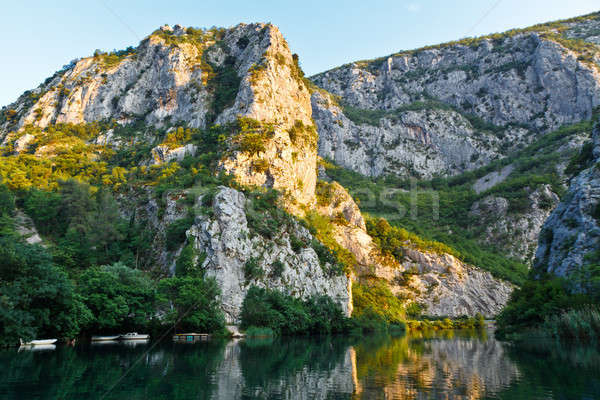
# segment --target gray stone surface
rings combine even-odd
[[[321,156],[330,158],[339,164],[367,175],[376,176],[388,173],[429,177],[435,174],[454,174],[479,167],[558,127],[590,118],[594,108],[600,106],[600,75],[598,67],[577,59],[580,55],[532,31],[495,40],[485,39],[477,47],[458,44],[397,54],[370,62],[356,62],[313,76],[313,81],[348,105],[362,109],[390,112],[417,100],[438,99],[457,111],[436,108],[419,111],[402,111],[381,120],[378,126],[357,125],[348,120],[333,101],[323,99],[325,95],[316,91],[313,95],[313,109],[321,134],[319,151]],[[474,125],[465,118],[465,114],[473,114],[487,122],[504,128],[501,132],[493,133]],[[599,29],[600,19],[590,23]]]
[[[600,201],[600,172],[596,163],[600,160],[600,127],[597,123],[593,136],[594,144],[593,156],[594,160],[593,166],[583,171],[573,179],[566,195],[550,216],[544,223],[540,237],[534,265],[536,272],[541,273],[545,272],[559,276],[566,277],[577,271],[583,266],[592,262],[585,259],[586,255],[590,255],[599,249],[600,241],[600,225],[598,219],[598,205]]]
[[[351,309],[350,281],[347,276],[329,277],[324,271],[314,250],[308,246],[297,253],[292,250],[290,243],[290,234],[310,242],[312,237],[306,229],[297,224],[292,231],[280,231],[275,240],[267,240],[248,228],[245,210],[246,199],[243,193],[223,186],[215,196],[212,207],[213,217],[199,216],[187,235],[198,252],[207,254],[203,265],[207,275],[215,278],[221,289],[222,306],[228,323],[239,323],[240,313],[243,300],[248,289],[252,285],[274,289],[302,298],[326,294],[340,304],[344,312],[349,316]],[[244,264],[252,258],[256,259],[264,272],[264,276],[257,279],[247,280],[244,275]],[[281,277],[273,276],[273,264],[278,260],[285,266]]]

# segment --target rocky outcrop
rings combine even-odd
[[[327,295],[340,304],[344,312],[349,315],[352,309],[349,279],[345,276],[328,276],[324,271],[314,250],[308,246],[294,252],[289,241],[292,234],[310,244],[312,237],[306,229],[296,223],[292,226],[282,227],[276,239],[269,240],[252,231],[248,226],[245,209],[247,200],[243,193],[230,188],[222,187],[213,199],[212,216],[200,215],[188,232],[188,238],[199,254],[206,255],[202,264],[207,276],[215,278],[221,289],[222,306],[228,323],[238,323],[243,300],[247,291],[251,285],[279,290],[297,297],[306,298],[312,295]],[[245,272],[246,264],[253,262],[261,273],[249,278]],[[281,269],[277,271],[279,263]]]
[[[580,271],[582,267],[595,263],[599,260],[598,253],[598,247],[600,243],[600,223],[599,219],[600,189],[600,172],[596,164],[600,159],[600,127],[597,123],[593,136],[594,147],[591,167],[584,170],[572,180],[569,190],[544,224],[540,236],[534,267],[537,274],[547,273],[562,277],[566,277]]]
[[[173,149],[169,148],[168,146],[160,145],[152,149],[152,164],[159,164],[172,161],[179,161],[183,160],[187,156],[192,156],[196,155],[197,147],[193,144],[187,144],[187,145],[178,147]]]
[[[404,257],[399,265],[375,265],[364,269],[358,274],[368,280],[375,278],[385,280],[394,294],[410,302],[420,304],[423,308],[423,313],[427,315],[456,317],[464,315],[473,315],[480,313],[487,317],[494,317],[506,304],[513,289],[513,285],[493,277],[490,273],[468,265],[449,254],[438,254],[417,249],[409,244],[404,247]]]
[[[15,231],[29,244],[43,244],[43,240],[39,234],[32,219],[24,213],[22,211],[18,210],[15,216]]]
[[[599,50],[592,34],[600,28],[600,20],[597,14],[579,21],[562,24],[562,37],[547,26],[469,41],[451,43],[393,55],[370,61],[355,62],[317,75],[312,78],[316,84],[334,95],[346,108],[341,108],[321,93],[313,93],[313,110],[322,135],[320,139],[320,155],[330,158],[339,164],[367,175],[377,176],[389,173],[430,177],[435,174],[454,174],[479,167],[558,127],[590,118],[594,108],[600,106],[600,74],[598,70]],[[590,43],[586,48],[568,39],[582,38]],[[362,123],[349,121],[353,114],[362,117]]]
[[[340,106],[335,103],[329,94],[319,91],[314,91],[312,99],[314,117],[319,129],[319,156],[332,160],[342,166],[368,176],[378,176],[388,174],[428,177],[438,174],[454,174],[483,165],[498,157],[498,138],[486,132],[477,135],[469,121],[460,114],[452,110],[434,109],[396,112],[392,115],[382,117],[377,125],[357,124],[347,117]]]
[[[497,171],[493,171],[478,179],[473,185],[473,190],[478,194],[490,189],[502,182],[507,178],[514,169],[514,165],[508,165]]]
[[[408,242],[402,244],[404,256],[402,260],[395,260],[390,257],[385,257],[367,232],[364,220],[352,198],[340,185],[334,182],[330,189],[333,200],[332,204],[319,206],[319,212],[332,218],[335,238],[340,245],[352,253],[357,262],[355,278],[358,282],[367,281],[375,278],[385,281],[393,293],[409,303],[414,302],[422,305],[426,315],[455,317],[480,313],[492,318],[504,307],[513,289],[513,285],[493,277],[490,273],[466,264],[449,254],[438,254],[420,249]]]
[[[509,212],[509,200],[503,197],[491,195],[475,202],[472,206],[469,214],[473,219],[473,225],[484,229],[480,241],[491,246],[495,246],[506,252],[510,257],[521,260],[530,265],[533,260],[540,231],[544,222],[559,201],[558,195],[552,191],[550,185],[543,185],[535,190],[525,189],[528,193],[525,209],[519,212]]]
[[[243,116],[273,127],[273,134],[261,138],[263,149],[253,153],[237,150],[233,138],[229,155],[222,160],[221,168],[237,177],[241,184],[272,187],[288,193],[295,203],[311,205],[316,179],[316,133],[313,126],[309,92],[286,42],[277,28],[269,24],[240,24],[232,28],[204,30],[180,27],[176,29],[164,26],[143,40],[137,48],[124,53],[102,54],[78,60],[3,110],[12,117],[0,119],[0,141],[8,144],[10,133],[30,124],[41,128],[60,123],[86,123],[110,119],[126,124],[135,121],[158,127],[184,123],[191,127],[204,128],[214,123],[228,124]],[[151,163],[167,162],[195,154],[195,148],[188,144],[176,149],[158,144],[153,151]],[[224,71],[237,76],[239,87],[223,87],[217,76]],[[102,145],[110,147],[119,143],[108,131],[99,138]],[[29,134],[17,139],[15,151],[23,151],[31,138]],[[225,105],[223,91],[233,95]]]

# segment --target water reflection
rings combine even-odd
[[[507,358],[502,345],[495,340],[488,339],[484,330],[481,334],[448,332],[444,335],[422,334],[399,338],[389,338],[385,346],[380,346],[373,342],[367,342],[356,346],[357,370],[360,384],[356,391],[366,398],[407,399],[433,398],[438,399],[479,399],[485,394],[496,393],[506,387],[519,376],[518,367]]]
[[[476,399],[597,398],[600,394],[600,357],[596,348],[566,348],[555,343],[530,342],[518,348],[501,343],[481,332],[448,332],[443,334],[412,335],[399,337],[384,336],[353,339],[340,337],[298,338],[202,342],[191,345],[166,342],[157,345],[150,343],[130,347],[117,343],[91,346],[59,347],[54,351],[34,352],[0,351],[0,398],[8,399],[214,399]]]

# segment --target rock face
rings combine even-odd
[[[40,236],[35,227],[35,225],[31,218],[19,210],[16,215],[15,222],[16,222],[15,227],[18,234],[29,244],[37,244],[39,243],[43,245],[41,236]]]
[[[351,280],[372,269],[399,294],[403,289],[412,293],[411,299],[427,305],[429,312],[436,315],[495,314],[506,299],[512,287],[446,255],[429,254],[407,246],[407,258],[400,263],[385,259],[367,232],[361,211],[342,185],[331,183],[331,199],[323,203],[317,196],[317,145],[321,146],[321,153],[339,161],[340,157],[368,175],[419,170],[423,175],[463,170],[471,165],[481,165],[498,156],[499,138],[488,132],[479,133],[459,107],[413,108],[385,116],[379,126],[357,125],[346,117],[329,94],[317,90],[311,95],[298,63],[278,29],[270,24],[241,24],[229,29],[203,30],[163,26],[141,42],[136,49],[79,59],[3,110],[0,120],[0,141],[15,154],[32,151],[35,157],[52,158],[62,150],[56,146],[35,146],[37,138],[24,134],[26,125],[42,128],[62,123],[91,123],[111,119],[122,125],[140,123],[153,129],[132,133],[133,138],[118,136],[112,128],[90,139],[89,145],[120,150],[141,142],[153,150],[135,168],[146,169],[199,154],[199,147],[187,140],[173,144],[162,137],[178,125],[206,129],[218,125],[232,130],[219,139],[225,147],[215,172],[229,172],[242,187],[276,188],[283,194],[280,206],[299,218],[314,210],[332,222],[332,238],[357,260],[356,270],[342,276],[330,276],[311,247],[293,248],[289,240],[293,236],[308,244],[315,238],[297,222],[280,226],[276,237],[266,238],[248,226],[248,198],[240,191],[221,186],[206,213],[203,197],[192,193],[195,188],[170,192],[157,200],[151,186],[119,199],[124,213],[151,230],[153,246],[146,267],[164,275],[175,273],[175,262],[184,245],[168,251],[167,226],[186,217],[188,211],[178,200],[196,199],[195,221],[187,233],[187,241],[194,247],[207,275],[215,278],[222,290],[222,302],[228,324],[238,324],[243,300],[251,285],[273,288],[300,297],[325,294],[337,301],[348,316],[352,311]],[[377,89],[381,84],[380,71],[364,71],[363,78],[351,82],[357,93],[351,104],[361,108],[376,97],[361,92],[370,81]],[[383,111],[406,103],[411,99],[389,83],[385,83],[401,100],[383,99]],[[408,287],[396,281],[403,272],[417,268],[420,273]],[[479,53],[463,49],[463,56],[473,60]],[[392,75],[409,71],[402,67],[389,67]],[[513,134],[526,134],[526,128],[512,127]],[[247,274],[249,264],[258,274]],[[45,131],[34,130],[36,135],[45,135]]]
[[[223,309],[228,323],[238,323],[243,300],[247,291],[251,285],[279,290],[297,297],[306,298],[312,295],[327,295],[339,303],[347,316],[352,310],[349,279],[345,275],[334,277],[326,275],[314,250],[308,246],[295,253],[290,244],[290,234],[309,242],[312,238],[310,233],[299,224],[289,227],[289,231],[282,229],[275,240],[268,240],[249,229],[246,217],[246,199],[243,193],[230,188],[223,187],[214,197],[212,209],[213,216],[199,216],[188,233],[188,238],[199,253],[207,255],[202,265],[207,275],[215,278],[221,288]],[[258,278],[246,278],[245,273],[245,265],[249,262],[256,262],[263,273]],[[278,262],[284,266],[282,271],[276,272]]]
[[[221,168],[235,175],[241,184],[273,187],[286,192],[299,204],[310,204],[314,199],[314,188],[316,181],[316,133],[313,127],[310,95],[285,40],[277,28],[269,24],[239,24],[233,28],[220,30],[172,29],[166,26],[147,37],[137,48],[120,55],[97,55],[76,61],[32,91],[25,94],[5,110],[15,114],[0,121],[0,140],[6,143],[11,133],[28,124],[41,127],[59,123],[86,123],[113,118],[123,124],[138,120],[161,128],[180,123],[202,128],[214,123],[224,124],[236,121],[241,116],[274,126],[272,137],[264,138],[264,150],[252,155],[238,150],[222,160]],[[153,152],[155,164],[180,159],[196,150],[187,146],[172,150],[158,145]],[[218,76],[225,71],[238,77],[239,88],[221,87]],[[236,89],[230,103],[223,105],[223,90]],[[24,149],[29,138],[23,135],[16,143],[16,152]],[[114,138],[105,135],[103,145],[112,145]],[[290,139],[290,131],[297,135]]]
[[[600,242],[600,226],[598,210],[600,199],[600,172],[596,164],[600,159],[600,127],[597,123],[593,136],[594,144],[592,166],[573,178],[568,191],[561,202],[552,213],[543,226],[534,263],[534,269],[538,274],[547,273],[562,277],[567,277],[579,271],[586,265],[597,263],[598,257],[597,253]]]
[[[530,264],[533,260],[537,246],[538,236],[544,222],[559,201],[558,197],[551,189],[550,185],[544,185],[534,190],[529,189],[528,204],[525,213],[508,213],[509,202],[506,198],[491,195],[473,203],[469,214],[474,218],[474,225],[481,227],[485,230],[481,240],[487,244],[501,247],[511,257],[525,261]]]
[[[320,212],[324,215],[334,216],[342,214],[345,222],[334,222],[334,234],[337,242],[352,253],[357,261],[356,278],[358,282],[380,279],[385,281],[393,293],[410,302],[415,302],[423,306],[427,315],[455,317],[480,313],[489,317],[495,316],[506,303],[513,289],[512,285],[494,277],[489,273],[463,263],[450,254],[437,254],[419,249],[409,243],[403,245],[404,258],[398,262],[383,255],[367,232],[364,220],[358,208],[348,193],[338,183],[333,183],[331,188],[335,204],[320,207]]]
[[[489,273],[463,263],[452,255],[446,254],[437,254],[420,250],[408,245],[404,249],[405,255],[400,265],[378,265],[365,269],[361,275],[369,279],[376,278],[385,280],[394,294],[423,306],[423,313],[427,315],[456,317],[464,315],[473,315],[480,313],[487,317],[494,317],[506,304],[514,287],[510,284],[495,278]]]
[[[333,160],[342,166],[368,176],[378,176],[386,174],[411,175],[430,177],[435,174],[453,174],[487,164],[491,160],[498,157],[498,138],[486,132],[482,133],[476,132],[468,120],[460,114],[452,110],[440,110],[432,109],[401,112],[382,117],[378,125],[358,124],[349,119],[328,93],[317,91],[312,96],[314,117],[319,129],[319,156]]]
[[[545,26],[461,43],[454,43],[397,54],[371,61],[355,62],[317,75],[312,78],[317,85],[331,93],[346,107],[342,109],[323,93],[315,92],[312,101],[315,117],[320,133],[320,155],[330,158],[340,165],[370,176],[377,176],[389,173],[430,177],[435,174],[454,174],[476,168],[525,144],[562,125],[589,119],[594,108],[600,106],[600,75],[598,71],[599,49],[596,36],[600,25],[599,14],[594,14],[580,21],[561,24],[559,34]],[[569,39],[583,39],[588,43],[584,49]]]
[[[125,121],[140,117],[150,124],[163,125],[167,122],[185,122],[194,127],[205,126],[212,96],[207,86],[207,75],[212,68],[207,62],[217,66],[223,63],[226,56],[236,57],[234,67],[240,77],[245,76],[250,66],[259,61],[263,53],[270,45],[272,27],[261,24],[240,25],[225,31],[208,31],[198,34],[175,34],[167,29],[158,30],[142,41],[139,47],[128,53],[110,58],[101,54],[75,61],[31,92],[29,101],[23,96],[8,108],[17,111],[17,116],[11,120],[17,128],[27,124],[44,127],[52,123],[81,123],[113,118]],[[248,41],[242,49],[237,43],[244,36]],[[239,104],[235,107],[234,118],[240,110]],[[2,130],[7,133],[9,123],[5,123]],[[215,46],[217,40],[224,45]]]

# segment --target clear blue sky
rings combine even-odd
[[[294,52],[298,52],[304,70],[309,75],[355,60],[378,57],[404,49],[410,49],[469,36],[475,36],[593,12],[600,9],[599,0],[396,0],[382,1],[374,0],[318,1],[252,0],[186,1],[121,0],[55,1],[30,0],[26,1],[12,1],[2,5],[1,34],[2,61],[0,65],[1,86],[0,105],[5,105],[15,100],[23,91],[34,87],[74,58],[91,55],[95,49],[110,50],[135,45],[145,36],[164,23],[201,27],[220,26],[228,27],[241,22],[271,22],[279,26]]]

